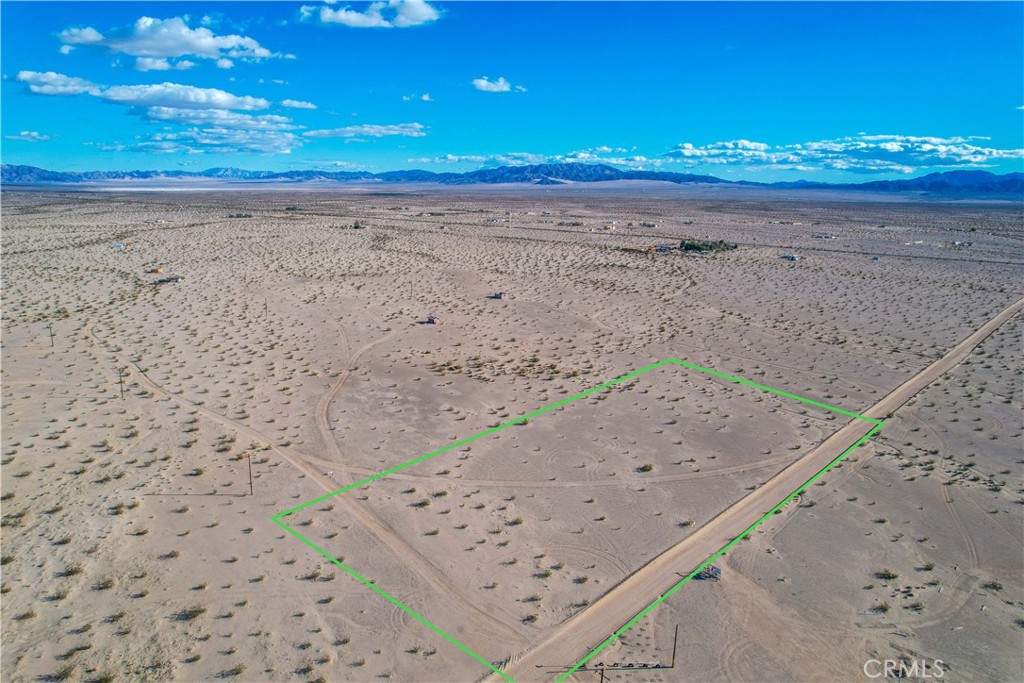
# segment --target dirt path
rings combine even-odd
[[[519,630],[468,600],[448,579],[444,573],[420,554],[389,526],[349,496],[337,496],[334,500],[336,508],[361,523],[405,562],[404,566],[417,574],[439,594],[459,603],[462,611],[476,630],[503,641],[523,643],[525,638]],[[268,444],[273,452],[328,492],[338,490],[341,486],[311,463],[301,454],[291,449],[275,445],[272,439],[245,423],[226,416],[165,389],[149,377],[140,364],[111,349],[97,334],[94,326],[89,325],[88,330],[93,340],[122,364],[131,368],[131,375],[144,387],[157,394],[165,396],[197,412],[205,418],[234,430],[252,440]],[[389,334],[363,347],[353,356],[353,360],[366,351],[390,338]],[[511,622],[513,617],[504,615]],[[335,386],[340,387],[340,382],[335,382]]]
[[[690,572],[732,539],[740,535],[770,509],[861,439],[874,426],[861,420],[853,420],[802,458],[780,472],[762,486],[737,502],[689,537],[661,554],[620,583],[586,609],[549,631],[545,638],[528,650],[513,656],[506,673],[521,682],[553,679],[572,666],[679,581],[679,574]],[[963,361],[983,341],[1010,318],[1024,309],[1024,299],[1020,299],[994,317],[936,361],[891,392],[863,414],[878,419],[885,419],[925,388]],[[485,680],[497,682],[501,680],[495,673]]]

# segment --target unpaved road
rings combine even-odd
[[[816,448],[778,473],[767,482],[721,513],[690,536],[653,559],[588,607],[550,631],[544,639],[526,651],[513,656],[504,671],[520,683],[531,681],[551,681],[584,657],[613,633],[679,581],[680,574],[687,574],[731,540],[739,535],[782,500],[862,438],[874,426],[866,421],[855,419],[829,437]],[[983,341],[1010,318],[1024,309],[1024,297],[1001,312],[955,346],[949,352],[888,394],[862,414],[878,419],[885,419],[921,391],[960,363]],[[485,679],[497,683],[502,680],[496,673]]]

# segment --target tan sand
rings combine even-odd
[[[271,523],[270,515],[665,357],[678,357],[851,410],[868,410],[1022,296],[1020,207],[992,204],[867,203],[686,195],[652,188],[631,192],[526,189],[385,191],[353,188],[340,192],[82,193],[3,192],[2,666],[5,680],[473,681],[490,671]],[[493,663],[554,641],[629,576],[816,448],[846,423],[832,414],[674,368],[666,368],[317,505],[289,520],[304,534]],[[606,672],[609,680],[864,680],[864,660],[900,656],[944,660],[957,680],[1015,680],[1024,676],[1021,642],[1021,333],[1018,315],[901,408],[863,451],[727,555],[723,581],[691,583],[606,653],[605,661],[668,661],[674,627],[681,624],[677,669],[643,673]],[[711,255],[648,254],[622,250],[684,238],[729,239],[740,248]],[[580,635],[565,657],[594,644]],[[169,274],[185,276],[178,284],[151,284]]]

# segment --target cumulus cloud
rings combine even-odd
[[[238,153],[273,154],[287,154],[301,144],[301,140],[292,132],[269,130],[250,130],[231,128],[212,127],[214,128],[195,128],[182,131],[158,133],[126,147],[130,151],[170,154]]]
[[[418,100],[428,102],[434,102],[429,93],[424,93],[422,94],[418,94],[406,95],[402,96],[403,101],[407,101]]]
[[[883,172],[911,173],[922,169],[937,168],[980,167],[1001,159],[1024,158],[1024,149],[999,149],[983,144],[988,138],[977,136],[947,138],[903,135],[862,135],[794,144],[773,146],[763,143],[741,140],[714,143],[699,146],[688,143],[678,144],[664,155],[668,159],[691,166],[710,164],[804,170],[833,170],[870,173]]]
[[[512,91],[521,92],[526,92],[526,88],[520,85],[514,85],[507,81],[504,77],[499,77],[496,81],[491,81],[486,75],[484,77],[473,79],[472,84],[477,90],[485,92],[508,92]]]
[[[84,79],[53,72],[20,71],[15,79],[26,84],[31,92],[46,95],[75,95],[88,94],[109,101],[132,106],[158,106],[195,109],[255,110],[268,108],[271,104],[266,99],[247,96],[238,96],[219,89],[198,87],[168,82],[159,84],[139,85],[103,86]]]
[[[487,166],[525,165],[548,163],[550,157],[545,155],[521,152],[481,155],[464,155],[448,154],[438,157],[422,157],[406,159],[411,163],[474,163]]]
[[[167,59],[146,57],[138,57],[135,62],[134,68],[139,71],[166,70],[182,70],[189,69],[195,66],[195,63],[189,60],[180,60],[172,64]]]
[[[92,44],[101,42],[104,38],[102,34],[89,26],[84,28],[68,28],[61,32],[58,37],[64,43],[69,45]]]
[[[400,28],[416,26],[431,23],[440,17],[440,12],[423,0],[383,0],[371,3],[364,11],[353,10],[349,6],[333,10],[329,5],[336,4],[330,1],[321,6],[304,5],[300,9],[300,18],[305,21],[314,20],[322,24],[338,24],[356,28]]]
[[[219,89],[198,87],[166,82],[161,84],[120,86],[110,86],[100,91],[98,96],[106,100],[134,106],[159,106],[196,109],[258,110],[267,108],[271,105],[267,99],[245,96],[238,96]]]
[[[222,109],[188,109],[160,106],[153,106],[145,109],[142,113],[144,117],[152,121],[167,122],[197,126],[211,126],[221,128],[231,128],[243,130],[255,130],[274,131],[295,129],[299,127],[288,117],[276,115],[255,115]]]
[[[338,137],[347,138],[372,137],[376,138],[388,136],[421,137],[426,136],[425,127],[419,123],[403,123],[386,125],[364,124],[332,129],[313,130],[303,133],[304,137],[321,138],[334,138]]]
[[[26,84],[30,91],[41,95],[70,96],[86,94],[108,102],[125,105],[130,113],[150,122],[163,124],[165,131],[146,137],[140,137],[133,143],[95,143],[95,147],[108,151],[136,151],[141,152],[199,154],[210,152],[224,153],[231,152],[266,154],[288,153],[305,142],[295,131],[302,129],[288,117],[274,114],[254,114],[249,112],[270,108],[271,104],[267,99],[238,95],[215,88],[203,88],[168,82],[157,84],[108,86],[54,72],[21,71],[15,79]],[[284,99],[283,106],[306,109],[315,108],[313,103]],[[24,131],[17,139],[46,139]],[[369,136],[373,131],[361,131]]]
[[[522,152],[515,152],[481,155],[464,155],[448,154],[438,157],[423,157],[406,159],[409,163],[426,164],[461,163],[473,163],[485,168],[504,166],[517,166],[541,164],[572,163],[605,164],[637,170],[660,166],[664,160],[637,155],[623,156],[630,150],[603,146],[559,154],[545,154]]]
[[[5,139],[12,140],[30,142],[40,142],[49,140],[51,136],[40,134],[39,132],[31,131],[22,131],[16,135],[10,135],[4,136]]]
[[[310,102],[290,99],[281,100],[281,105],[288,108],[305,109],[311,110],[318,109],[316,105]]]
[[[16,80],[26,83],[30,92],[46,95],[72,95],[89,94],[96,95],[101,87],[85,79],[67,76],[56,72],[39,72],[22,70],[17,74]]]
[[[216,60],[219,67],[228,58],[250,61],[289,56],[273,52],[263,47],[253,38],[236,34],[218,35],[206,27],[190,28],[183,17],[159,19],[144,16],[139,18],[132,26],[112,29],[105,35],[91,27],[70,27],[61,32],[57,37],[67,46],[87,45],[105,48],[113,53],[119,53],[150,60],[158,64],[167,60],[188,57]],[[136,68],[141,68],[137,59]]]

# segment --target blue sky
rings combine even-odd
[[[308,168],[381,171],[408,168],[461,171],[510,163],[580,161],[744,179],[870,180],[961,168],[1020,171],[1024,157],[1024,3],[528,3],[386,0],[377,3],[175,2],[3,2],[2,11],[2,104],[0,126],[3,161],[63,170],[198,169],[220,166],[273,170]]]

